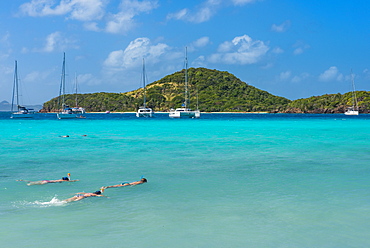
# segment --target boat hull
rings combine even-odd
[[[30,113],[12,113],[11,116],[11,118],[34,118],[34,114]]]
[[[69,119],[78,118],[78,115],[76,114],[69,113],[71,114],[65,113],[58,113],[57,115],[58,119]]]
[[[86,118],[83,116],[85,113],[85,109],[80,107],[81,108],[67,108],[61,112],[57,113],[57,118],[60,119],[65,119],[82,118]]]
[[[140,108],[136,113],[136,117],[153,117],[153,112],[151,108]]]
[[[359,111],[351,110],[347,111],[343,114],[348,115],[359,115]]]
[[[182,109],[177,109],[173,111],[170,111],[169,116],[171,118],[200,118],[200,111],[198,110],[194,111],[189,109],[180,108]]]

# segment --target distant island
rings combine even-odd
[[[190,68],[188,71],[189,79],[190,107],[194,109],[198,108],[202,112],[257,112],[280,113],[344,113],[347,108],[351,105],[351,93],[339,94],[329,94],[291,101],[287,98],[276,96],[247,84],[228,72],[208,69],[206,68]],[[185,71],[181,70],[152,83],[148,84],[146,88],[146,99],[147,106],[158,112],[167,112],[172,108],[176,108],[181,106],[184,100],[184,75]],[[124,93],[105,93],[105,92],[86,94],[78,94],[78,105],[84,107],[87,112],[130,112],[135,111],[142,105],[143,99],[143,87],[136,90]],[[369,113],[370,99],[370,92],[366,91],[357,91],[360,113]],[[44,103],[40,112],[56,112],[58,109],[58,97]],[[71,106],[75,105],[75,95],[71,94],[65,97],[66,103]]]
[[[12,107],[10,102],[9,104],[9,102],[4,100],[5,101],[0,102],[0,111],[2,112],[6,112],[4,111],[8,112],[11,111]],[[43,106],[41,105],[26,105],[24,106],[28,108],[29,109],[35,109],[33,110],[37,111],[41,110]],[[14,104],[13,109],[17,109],[17,106],[15,105]]]

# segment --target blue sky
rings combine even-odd
[[[11,101],[14,67],[14,61],[18,60],[18,73],[21,84],[23,104],[41,104],[58,95],[63,54],[66,53],[68,92],[73,92],[73,82],[76,74],[80,93],[109,92],[127,92],[141,87],[142,58],[146,59],[146,71],[150,83],[184,68],[184,49],[188,48],[189,67],[203,67],[230,72],[246,83],[279,96],[293,100],[318,95],[347,92],[351,90],[350,77],[352,69],[357,90],[369,90],[370,76],[370,1],[364,0],[345,1],[323,0],[201,0],[197,1],[159,0],[19,0],[4,1],[0,2],[0,101]]]

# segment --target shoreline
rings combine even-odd
[[[343,112],[339,113],[304,113],[300,112],[295,113],[291,112],[287,113],[288,112],[201,112],[201,114],[330,114],[344,114]],[[134,114],[137,112],[130,111],[128,112],[112,112],[108,113],[104,112],[85,112],[88,114]],[[57,112],[36,112],[36,114],[57,114]],[[167,114],[170,112],[157,111],[159,112],[153,112],[156,114]],[[11,111],[4,111],[0,110],[0,113],[11,113]],[[368,113],[361,113],[358,115],[366,115],[370,113]]]
[[[255,114],[267,114],[270,112],[201,112],[201,113],[218,114],[216,113],[225,114],[233,114],[238,113]],[[108,113],[104,112],[85,112],[88,114],[134,114],[137,112],[128,111],[130,112],[112,112]],[[153,113],[163,114],[167,114],[170,112],[158,111]],[[57,112],[39,112],[37,113],[53,114],[57,114]],[[12,112],[10,111],[0,111],[1,112]]]

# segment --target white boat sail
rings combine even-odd
[[[352,106],[348,108],[344,114],[347,115],[359,115],[358,104],[355,89],[354,78],[352,72],[351,73],[352,89]]]
[[[33,118],[34,116],[34,111],[33,109],[29,109],[24,106],[20,105],[20,100],[19,87],[18,76],[17,61],[15,61],[14,79],[13,90],[12,100],[11,111],[11,118]],[[17,106],[17,110],[13,109],[15,105]]]
[[[142,74],[143,86],[143,95],[144,97],[143,106],[139,107],[139,108],[136,113],[136,117],[153,117],[153,110],[150,108],[146,106],[146,80],[145,65],[145,61],[143,57],[143,70]]]
[[[65,52],[63,56],[62,74],[61,78],[60,91],[58,101],[58,107],[62,106],[61,107],[61,112],[60,110],[57,114],[57,118],[60,119],[84,118],[85,110],[84,108],[80,107],[77,106],[77,99],[76,102],[76,107],[72,108],[65,104]],[[77,90],[77,81],[76,83],[76,92]],[[76,93],[76,98],[77,96],[77,91]]]
[[[172,118],[200,118],[200,112],[197,108],[197,110],[190,110],[192,109],[188,108],[189,104],[189,100],[188,83],[188,71],[187,73],[188,68],[187,53],[187,47],[185,50],[185,93],[184,102],[181,108],[171,109],[169,113],[169,117]]]

